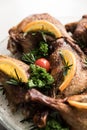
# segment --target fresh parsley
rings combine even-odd
[[[30,77],[28,83],[28,87],[31,88],[35,87],[38,88],[50,88],[50,86],[54,81],[53,77],[46,71],[47,70],[43,68],[35,65],[36,64],[31,64],[30,67]]]
[[[58,120],[61,120],[58,114],[58,112],[52,112],[54,113],[50,113],[50,115],[48,117],[46,126],[43,128],[39,128],[33,124],[31,128],[29,129],[32,130],[69,130],[69,126],[68,128],[67,124],[62,124],[61,121]],[[57,119],[57,117],[58,117],[58,118]]]
[[[69,128],[67,127],[63,128],[60,123],[56,120],[55,119],[51,119],[47,121],[46,127],[42,128],[38,128],[37,126],[33,125],[32,126],[30,129],[31,130],[69,130]]]
[[[41,56],[45,56],[44,57],[48,55],[48,44],[45,42],[41,41],[39,45],[40,45],[38,50]]]
[[[51,119],[47,121],[47,124],[45,128],[37,129],[40,130],[69,130],[69,128],[63,128],[58,121],[54,119]]]
[[[20,87],[25,86],[28,88],[26,89],[33,88],[50,88],[52,83],[54,82],[54,80],[52,76],[46,71],[47,70],[43,68],[35,65],[36,64],[30,64],[30,78],[29,78],[27,83],[23,83],[21,79],[19,77],[16,71],[15,69],[15,71],[17,78],[18,79],[12,78],[11,78],[7,81],[6,82],[7,84],[15,86],[22,86]]]

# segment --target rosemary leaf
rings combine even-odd
[[[36,59],[35,60],[34,52],[30,51],[32,52],[25,54],[23,54],[22,59],[24,62],[29,63],[34,63]]]
[[[21,77],[20,79],[17,73],[16,69],[14,69],[15,73],[17,77],[17,79],[20,83],[21,79]]]
[[[68,73],[68,70],[70,70],[72,65],[73,64],[69,65],[68,62],[66,66],[64,66],[63,70],[63,74],[65,77]]]
[[[87,65],[87,58],[86,58],[84,63]]]
[[[22,81],[23,80],[19,77],[17,72],[16,69],[14,69],[17,79],[13,78],[15,77],[10,78],[10,80],[6,81],[7,84],[16,86],[24,84]]]
[[[44,31],[40,31],[41,34],[44,41],[47,42],[46,37],[46,35]]]
[[[63,76],[66,76],[68,74],[68,70],[70,70],[73,64],[69,64],[69,62],[66,62],[66,61],[61,51],[60,53],[60,57],[61,55],[63,66],[64,64],[63,71]]]
[[[7,84],[12,85],[18,86],[19,84],[19,82],[15,79],[11,79],[8,81],[6,81]]]

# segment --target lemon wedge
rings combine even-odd
[[[67,100],[70,105],[79,109],[87,109],[87,95],[74,95],[76,96],[72,96],[67,99]]]
[[[26,25],[23,29],[23,33],[24,32],[36,31],[41,30],[53,33],[54,34],[56,38],[63,36],[62,35],[59,29],[53,24],[45,20],[38,20],[31,22]]]
[[[68,50],[61,50],[61,52],[67,64],[68,63],[70,65],[72,65],[70,69],[68,70],[67,74],[64,78],[64,79],[63,83],[59,86],[59,90],[62,91],[67,87],[68,87],[68,86],[72,79],[75,73],[76,69],[76,59],[74,54],[72,54],[74,53]]]
[[[4,73],[13,78],[18,79],[17,76],[18,74],[18,76],[22,81],[23,82],[27,82],[28,80],[28,72],[29,66],[22,62],[14,58],[13,58],[6,56],[0,55],[0,71],[4,72]],[[16,73],[17,71],[17,75]]]

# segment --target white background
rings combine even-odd
[[[10,28],[15,25],[21,20],[25,17],[29,15],[29,14],[40,13],[48,12],[49,13],[60,20],[61,21],[63,22],[61,23],[66,23],[68,21],[73,21],[77,19],[82,18],[80,17],[84,14],[87,14],[87,0],[0,0],[0,41],[2,41],[8,34],[8,32],[9,28]]]

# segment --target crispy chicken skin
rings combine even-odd
[[[80,20],[76,22],[66,24],[65,27],[67,31],[72,33],[72,34],[73,40],[74,38],[77,42],[77,43],[82,49],[85,53],[87,56],[87,15],[83,15],[81,19],[82,20]]]

